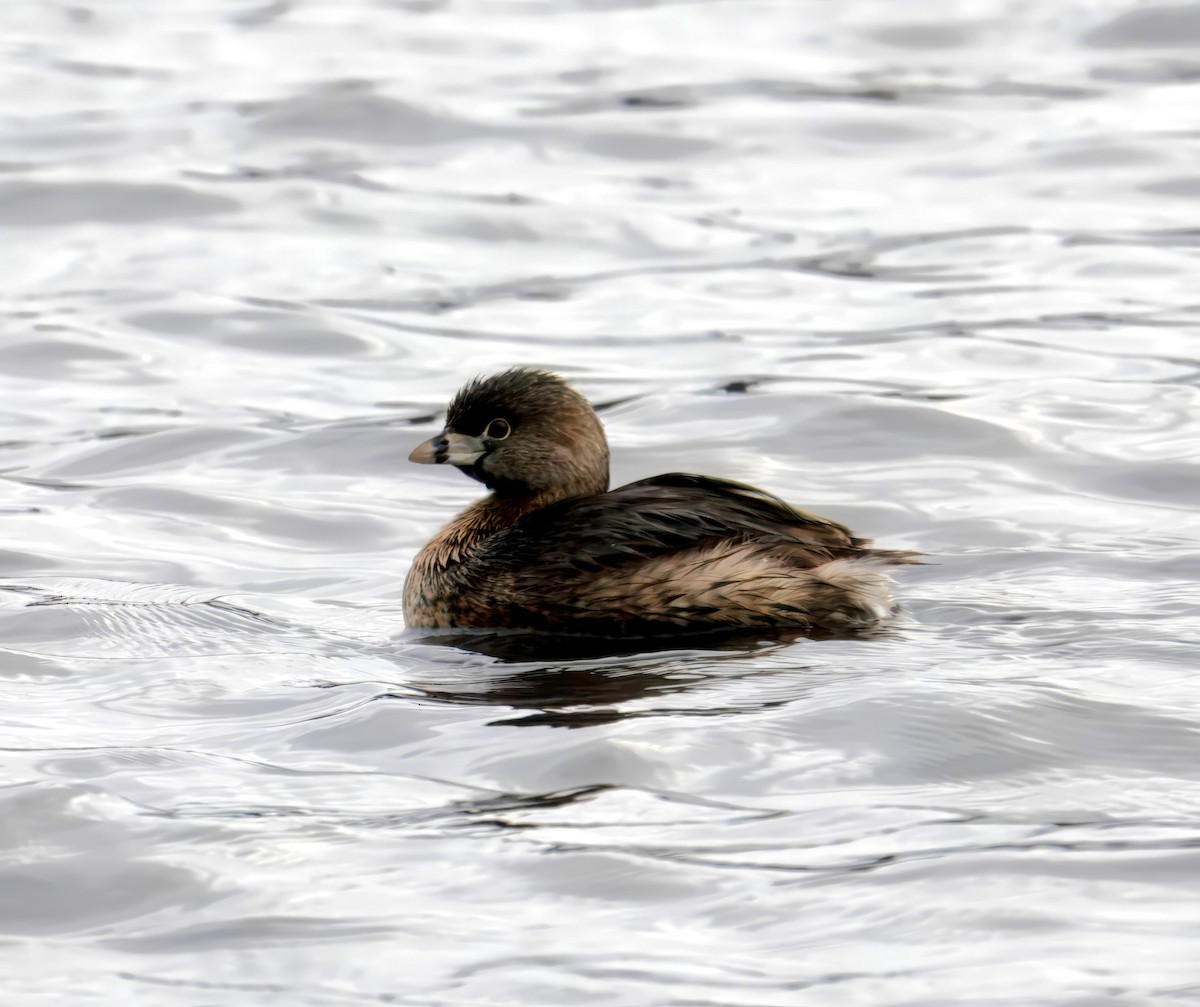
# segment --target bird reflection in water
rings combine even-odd
[[[832,639],[835,635],[794,630],[771,634],[738,632],[667,638],[610,638],[507,631],[426,633],[417,640],[495,659],[499,665],[489,674],[472,673],[468,681],[409,684],[433,701],[457,704],[508,707],[521,715],[492,722],[512,726],[551,726],[578,728],[668,712],[665,708],[634,705],[644,700],[680,694],[713,678],[730,679],[764,674],[761,658],[803,638]],[[747,712],[742,707],[706,706],[679,710],[693,716]],[[869,633],[835,634],[840,639],[873,639],[893,632],[880,628]],[[790,664],[789,671],[803,670],[804,665]]]

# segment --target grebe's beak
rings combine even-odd
[[[469,466],[479,459],[487,450],[479,438],[456,433],[443,432],[417,446],[409,456],[409,461],[421,464],[438,464],[449,463],[456,466]]]

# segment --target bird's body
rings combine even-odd
[[[518,369],[466,386],[450,406],[446,431],[412,453],[416,461],[449,461],[494,489],[439,532],[418,554],[404,586],[404,611],[408,626],[431,628],[509,628],[614,636],[767,629],[850,629],[876,625],[894,612],[886,566],[914,561],[914,553],[874,550],[842,525],[793,508],[774,496],[742,484],[698,475],[672,474],[646,479],[609,491],[607,447],[599,420],[585,399],[552,374]]]

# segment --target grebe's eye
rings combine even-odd
[[[509,436],[512,430],[511,424],[506,420],[502,418],[498,418],[489,422],[484,431],[484,435],[489,438],[497,440],[504,440]]]

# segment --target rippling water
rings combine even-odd
[[[0,635],[4,784],[0,792],[0,990],[4,1004],[305,1005],[671,1005],[703,1007],[1200,1003],[1200,763],[1197,338],[1200,333],[1200,6],[1111,1],[931,0],[927,3],[598,0],[179,0],[169,3],[7,0],[0,125]],[[936,564],[901,573],[909,621],[895,637],[564,660],[506,660],[405,637],[398,591],[412,554],[477,488],[454,474],[403,463],[463,378],[522,361],[559,369],[604,407],[618,482],[678,468],[749,480]]]

